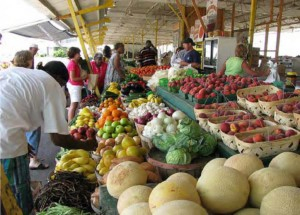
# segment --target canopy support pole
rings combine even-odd
[[[276,47],[275,57],[276,61],[277,63],[278,61],[279,51],[281,31],[282,23],[282,18],[283,8],[284,0],[280,0],[279,11],[278,19],[277,22],[278,20],[277,31]]]
[[[158,43],[158,19],[156,19],[155,32],[155,47],[157,47]]]
[[[206,25],[205,25],[200,13],[199,9],[195,1],[196,0],[192,0],[193,6],[198,18],[199,19],[205,33],[207,32],[207,30]]]
[[[266,25],[265,43],[264,46],[264,58],[266,58],[267,57],[268,45],[269,31],[270,25],[268,22]],[[270,22],[269,20],[270,24],[273,20],[273,14],[274,0],[271,0],[270,5]]]
[[[235,21],[235,4],[234,2],[232,6],[232,10],[231,25],[231,37],[235,36],[234,35],[234,31]]]
[[[89,59],[86,48],[84,42],[79,26],[78,21],[75,14],[74,7],[72,1],[73,0],[68,0],[68,4],[69,8],[72,18],[75,28],[77,34],[79,39],[84,56],[87,62],[88,67],[90,71],[91,73],[92,71]]]
[[[249,63],[251,66],[252,62],[252,50],[253,44],[254,32],[255,24],[256,14],[257,4],[257,0],[251,0],[251,11],[250,18],[249,35],[250,39],[249,44],[249,48],[250,58]]]

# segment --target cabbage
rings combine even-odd
[[[199,140],[204,133],[205,133],[203,129],[201,129],[201,128],[197,122],[187,117],[185,117],[185,118],[181,120],[178,126],[179,132],[184,134],[192,139]]]
[[[157,135],[153,137],[152,141],[155,147],[159,149],[159,150],[163,152],[167,152],[168,151],[170,147],[174,145],[176,140],[174,135],[166,133],[163,134],[159,136]]]
[[[200,149],[201,145],[198,140],[192,139],[186,135],[181,133],[180,133],[176,135],[176,147],[181,148],[183,148],[191,154],[192,158],[196,158]],[[203,140],[203,137],[200,137],[201,141]]]
[[[192,159],[190,153],[189,153],[183,148],[181,148],[171,147],[166,155],[166,162],[169,164],[177,164],[181,165],[190,164]]]
[[[217,141],[215,137],[208,133],[207,133],[203,135],[203,139],[204,140],[200,141],[198,155],[203,156],[208,156],[214,153],[215,150],[217,146]]]

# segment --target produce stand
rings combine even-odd
[[[179,96],[179,94],[175,94],[168,91],[166,88],[162,87],[157,87],[156,90],[157,95],[161,96],[166,104],[175,109],[181,110],[183,112],[188,116],[193,119],[195,120],[194,108],[194,104],[188,100],[184,99]]]

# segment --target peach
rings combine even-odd
[[[288,137],[292,136],[297,134],[297,132],[293,131],[295,130],[290,129],[286,131],[285,132],[285,136]]]
[[[249,126],[249,122],[247,121],[242,121],[238,122],[239,127],[242,128],[247,128]]]
[[[255,130],[255,128],[251,126],[246,129],[248,131]]]
[[[230,129],[231,131],[236,133],[237,132],[239,131],[239,127],[238,124],[234,123],[230,124]]]
[[[273,141],[276,140],[276,136],[272,135],[268,136],[267,140],[269,141]]]
[[[263,119],[258,119],[257,120],[256,119],[254,123],[257,127],[261,128],[265,126]]]
[[[285,104],[284,106],[283,104],[282,110],[283,112],[288,113],[292,113],[293,111],[293,105],[289,104]]]
[[[199,116],[199,118],[208,118],[208,116],[204,113],[200,113]]]
[[[253,136],[253,141],[256,142],[261,142],[265,141],[265,139],[263,135],[261,134],[257,134]]]
[[[254,143],[253,138],[252,137],[248,137],[243,140],[243,141],[247,143]]]
[[[275,129],[273,133],[277,135],[281,134],[285,134],[284,130],[282,129],[278,129],[280,128],[276,129]]]
[[[230,131],[230,127],[229,123],[222,123],[220,126],[220,130],[225,133],[228,133]]]

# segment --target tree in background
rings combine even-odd
[[[66,50],[66,48],[55,48],[55,50],[53,54],[54,57],[67,57]]]

